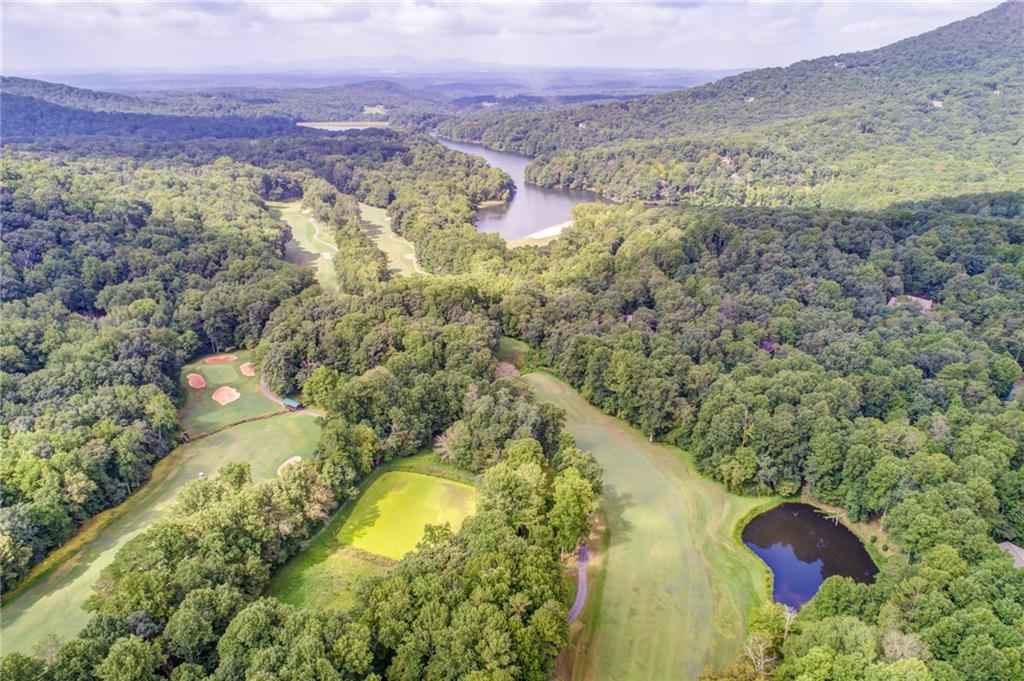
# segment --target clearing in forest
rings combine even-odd
[[[327,291],[338,291],[339,285],[333,262],[333,256],[338,250],[331,238],[314,219],[311,215],[303,212],[300,200],[284,202],[268,202],[271,213],[276,219],[286,222],[291,229],[292,239],[286,244],[285,259],[293,264],[312,268],[321,287]]]
[[[389,266],[393,272],[405,276],[424,272],[417,262],[414,244],[410,241],[394,233],[391,228],[391,220],[385,209],[374,207],[364,203],[359,203],[360,211],[364,223],[366,234],[373,240],[377,247],[387,255]]]
[[[573,678],[679,680],[697,679],[705,665],[721,666],[732,661],[742,646],[750,608],[770,597],[765,566],[738,541],[739,524],[756,509],[773,505],[777,500],[745,498],[727,493],[723,486],[698,476],[684,452],[673,447],[652,443],[639,432],[594,408],[567,384],[547,374],[533,373],[525,377],[538,399],[558,405],[567,411],[566,428],[583,450],[592,452],[604,469],[605,492],[602,500],[608,541],[601,564],[600,593],[589,594],[581,618],[583,629],[574,639]]]
[[[251,352],[241,351],[234,354],[233,361],[209,363],[205,357],[195,361],[184,367],[186,401],[179,415],[183,430],[191,436],[212,431],[232,424],[279,411],[280,407],[261,394],[258,376],[242,374],[241,367],[251,362]],[[200,382],[193,380],[189,382],[188,377],[195,373],[203,378],[203,387],[190,387]]]
[[[255,480],[266,480],[275,476],[279,465],[291,457],[311,455],[319,437],[317,420],[303,413],[288,413],[273,418],[239,425],[179,447],[155,465],[149,482],[121,504],[94,517],[66,544],[37,566],[21,586],[4,599],[1,637],[5,652],[31,653],[39,642],[51,635],[69,639],[78,633],[91,616],[80,608],[89,596],[103,568],[110,564],[116,553],[129,539],[148,528],[171,505],[182,487],[202,474],[212,477],[225,463],[248,462]]]
[[[413,549],[423,536],[425,525],[449,523],[455,531],[475,509],[476,495],[471,476],[451,465],[438,462],[434,454],[428,453],[389,462],[371,474],[361,485],[362,494],[344,505],[326,527],[296,556],[275,575],[267,593],[287,603],[309,609],[351,609],[356,603],[356,586],[363,578],[386,573],[397,560]]]
[[[395,471],[382,474],[362,495],[339,534],[339,540],[358,549],[396,560],[413,550],[423,537],[426,525],[449,524],[456,532],[466,517],[475,509],[475,489],[470,485],[418,473]]]

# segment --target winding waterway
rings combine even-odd
[[[437,138],[447,148],[481,156],[490,166],[502,169],[513,178],[516,188],[515,194],[510,202],[497,206],[487,206],[479,209],[476,225],[479,231],[498,234],[507,241],[516,240],[569,221],[571,209],[581,203],[598,201],[598,195],[590,191],[542,188],[525,182],[525,168],[532,161],[532,157],[490,149],[481,145]]]
[[[777,602],[797,608],[814,596],[823,581],[834,575],[847,576],[858,582],[867,583],[873,582],[878,569],[857,537],[844,526],[831,521],[810,505],[798,503],[784,503],[752,519],[742,531],[743,542],[765,562],[774,574],[773,598]]]

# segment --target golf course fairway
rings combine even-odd
[[[329,291],[338,291],[339,285],[333,262],[333,256],[338,250],[330,236],[324,233],[310,215],[302,211],[301,201],[269,202],[268,204],[274,217],[287,223],[291,229],[293,239],[286,244],[285,259],[294,264],[312,268],[315,272],[317,280],[323,289]]]
[[[750,608],[770,597],[764,565],[733,536],[737,523],[753,509],[771,502],[728,494],[723,486],[698,476],[680,449],[649,442],[643,435],[622,421],[599,412],[564,382],[544,373],[533,373],[524,377],[540,400],[557,405],[567,411],[566,430],[575,437],[580,449],[592,452],[604,470],[605,490],[602,501],[608,529],[608,543],[602,559],[605,572],[600,593],[590,594],[583,615],[587,652],[573,668],[573,678],[612,680],[694,680],[709,663],[720,667],[732,661],[742,646]]]
[[[391,228],[391,220],[385,209],[359,203],[360,213],[366,227],[366,233],[374,242],[378,248],[386,254],[390,268],[394,273],[405,276],[423,272],[416,260],[414,244],[393,232]]]
[[[278,464],[293,456],[310,456],[319,437],[319,426],[316,419],[307,414],[292,413],[236,426],[177,448],[154,466],[150,481],[121,504],[98,515],[87,523],[68,543],[55,551],[28,576],[22,586],[3,600],[1,634],[4,653],[16,652],[30,654],[39,642],[52,635],[68,640],[84,627],[90,616],[80,607],[92,593],[92,587],[116,553],[129,539],[148,528],[173,502],[180,489],[200,474],[213,475],[222,465],[232,462],[250,463],[253,478],[259,480],[275,477]]]

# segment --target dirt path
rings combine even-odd
[[[579,548],[577,559],[577,591],[575,600],[568,614],[568,621],[573,623],[585,605],[587,593],[587,574],[588,548],[584,545]]]

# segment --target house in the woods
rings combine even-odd
[[[1024,548],[1007,541],[999,543],[999,548],[1009,554],[1013,559],[1015,567],[1020,568],[1024,568]]]
[[[886,306],[892,308],[898,305],[909,305],[915,307],[921,312],[930,312],[935,302],[928,299],[911,295],[900,295],[891,297],[888,301]]]

